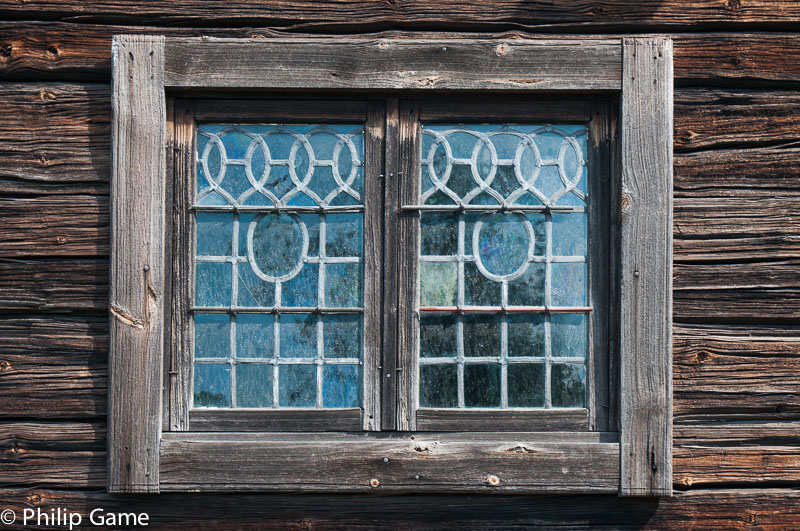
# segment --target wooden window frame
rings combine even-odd
[[[264,40],[115,36],[113,41],[112,218],[108,489],[113,492],[222,491],[272,490],[289,491],[375,491],[617,493],[623,496],[661,496],[671,494],[672,46],[667,38],[560,40],[370,40],[322,39]],[[609,137],[620,134],[607,162],[617,175],[611,199],[612,248],[610,269],[619,286],[609,296],[620,331],[608,341],[619,352],[615,390],[620,405],[607,432],[415,432],[411,416],[400,415],[394,424],[401,432],[355,433],[194,432],[180,431],[180,418],[162,414],[172,397],[188,392],[186,381],[173,387],[170,351],[176,335],[172,294],[179,277],[171,274],[169,219],[175,209],[186,208],[186,195],[172,194],[167,168],[187,168],[187,154],[170,135],[191,125],[167,105],[168,97],[199,96],[248,91],[301,91],[368,95],[378,93],[394,95],[386,109],[384,176],[408,172],[414,160],[405,113],[415,113],[414,107],[400,106],[399,98],[430,93],[445,98],[462,94],[491,94],[517,98],[578,93],[577,99],[608,95],[619,100],[619,125],[603,119]],[[394,335],[384,329],[382,351],[396,351],[398,359],[416,352],[414,326]],[[398,224],[387,247],[414,237],[413,217],[396,216],[400,204],[385,203],[384,222]],[[414,297],[402,297],[382,309],[388,320],[413,312]],[[381,413],[383,423],[393,412],[413,410],[401,404]],[[173,257],[180,271],[191,256]],[[412,386],[414,378],[400,377],[397,386]],[[409,185],[399,203],[414,194],[412,178]],[[396,278],[414,278],[405,272]]]

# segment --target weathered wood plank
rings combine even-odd
[[[164,320],[163,309],[165,273],[164,239],[165,227],[165,172],[166,110],[163,83],[164,38],[124,36],[115,38],[113,45],[112,124],[112,238],[110,302],[111,315],[109,365],[109,463],[108,486],[110,492],[158,492],[159,477],[158,444],[161,427],[161,403]]]
[[[702,198],[726,196],[737,197],[751,196],[755,198],[764,197],[768,199],[797,193],[800,189],[797,175],[800,170],[800,146],[795,143],[767,147],[728,149],[719,149],[689,153],[675,153],[675,198],[692,197]],[[756,136],[760,133],[751,130],[749,134]]]
[[[338,26],[345,28],[383,26],[392,22],[421,27],[467,27],[492,21],[506,25],[523,25],[528,27],[582,31],[631,26],[638,28],[692,28],[708,24],[732,26],[758,23],[789,27],[800,20],[800,9],[791,2],[776,0],[760,0],[744,3],[721,3],[710,0],[695,0],[688,2],[665,0],[655,5],[637,0],[598,4],[589,0],[580,0],[564,4],[521,4],[512,0],[495,0],[491,2],[444,0],[433,5],[422,0],[409,0],[400,4],[354,1],[343,5],[336,1],[288,0],[230,1],[220,7],[201,0],[188,0],[176,5],[166,0],[159,0],[135,7],[129,2],[91,0],[83,3],[77,0],[4,0],[0,5],[0,17],[46,20],[72,20],[79,14],[82,21],[105,21],[175,25],[201,21],[205,24],[235,26],[261,24],[320,30],[331,30]]]
[[[670,495],[672,479],[671,458],[672,390],[671,386],[672,254],[672,42],[664,39],[625,39],[623,45],[623,66],[621,108],[621,144],[620,265],[619,279],[620,285],[620,494],[624,496]]]
[[[68,311],[108,311],[108,261],[104,259],[85,260],[14,260],[0,261],[0,310],[39,312]]]
[[[0,423],[0,486],[57,486],[61,488],[101,488],[105,483],[106,456],[105,447],[105,423],[41,423],[21,422],[17,423]]]
[[[495,40],[339,39],[206,39],[172,38],[165,42],[165,86],[173,87],[287,89],[380,90],[500,90],[504,91],[563,90],[618,90],[620,83],[620,48],[618,39],[592,40]]]
[[[790,91],[726,90],[720,89],[694,88],[675,90],[674,113],[675,126],[674,139],[674,150],[679,151],[719,148],[729,146],[736,147],[761,144],[795,142],[800,140],[800,91]]]
[[[0,193],[34,194],[39,193],[108,193],[110,123],[109,90],[107,85],[50,83],[0,83],[0,106],[4,111],[0,116]]]
[[[713,489],[676,492],[673,497],[660,500],[597,495],[580,497],[576,496],[422,495],[373,496],[308,494],[303,496],[267,494],[163,494],[156,498],[117,496],[98,491],[58,490],[35,488],[2,488],[0,494],[5,506],[22,516],[24,509],[40,509],[44,514],[65,507],[80,514],[85,525],[92,510],[103,508],[105,512],[148,513],[148,529],[158,530],[184,528],[200,531],[274,529],[394,528],[443,530],[479,528],[483,529],[536,528],[615,529],[758,529],[781,531],[795,527],[800,515],[800,493],[795,489]]]
[[[164,433],[161,444],[161,491],[197,488],[216,491],[279,490],[364,491],[438,491],[597,492],[614,492],[618,489],[619,471],[619,447],[617,443],[535,442],[519,434],[506,439],[496,434],[492,440],[440,439],[437,434],[374,438],[366,445],[364,435],[340,436],[326,445],[313,438],[294,439],[266,434],[248,438],[222,434],[216,441],[187,433]]]
[[[711,326],[679,325],[674,328],[673,377],[676,430],[679,424],[709,422],[744,421],[763,421],[771,419],[800,419],[800,327]]]
[[[69,195],[53,195],[32,198],[24,197],[0,197],[0,210],[3,216],[3,222],[0,226],[0,257],[7,258],[32,257],[80,257],[109,256],[109,204],[107,196]]]
[[[531,413],[509,410],[488,410],[418,409],[416,416],[416,429],[423,431],[458,431],[481,432],[526,431],[586,431],[589,427],[588,410],[584,409],[576,410],[544,410]]]
[[[37,317],[10,316],[0,320],[0,418],[19,417],[60,419],[77,417],[84,418],[106,416],[107,372],[106,368],[108,324],[107,319],[99,317],[75,317],[54,315]]]

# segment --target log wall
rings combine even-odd
[[[149,512],[151,528],[234,529],[266,528],[373,527],[385,522],[399,528],[515,527],[789,529],[800,522],[800,32],[800,2],[793,0],[636,0],[552,3],[509,0],[353,0],[231,0],[220,3],[203,0],[124,2],[116,0],[0,0],[0,509],[65,507],[86,513],[94,509]],[[110,114],[110,38],[121,33],[278,38],[286,36],[477,36],[486,37],[668,34],[675,48],[674,304],[674,497],[660,500],[620,499],[615,497],[230,495],[113,496],[105,493],[108,319]]]

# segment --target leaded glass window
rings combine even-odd
[[[362,406],[362,340],[364,124],[259,125],[199,124],[196,139],[196,190],[193,207],[196,230],[194,261],[194,349],[193,408],[351,408]]]
[[[591,314],[587,281],[587,131],[584,125],[463,125],[422,123],[420,204],[410,208],[420,209],[419,290],[419,406],[423,408],[583,408],[586,404],[587,317]]]

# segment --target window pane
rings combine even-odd
[[[420,215],[420,403],[422,407],[473,407],[520,408],[585,407],[585,381],[583,360],[587,355],[588,252],[586,127],[581,125],[423,124],[422,131],[420,204],[427,205]],[[452,359],[452,363],[438,364],[442,357]]]
[[[200,124],[197,131],[194,306],[220,308],[227,314],[195,314],[195,407],[310,407],[358,407],[361,403],[363,244],[363,196],[364,140],[363,125],[272,125]],[[328,308],[347,309],[350,313],[325,314]]]

